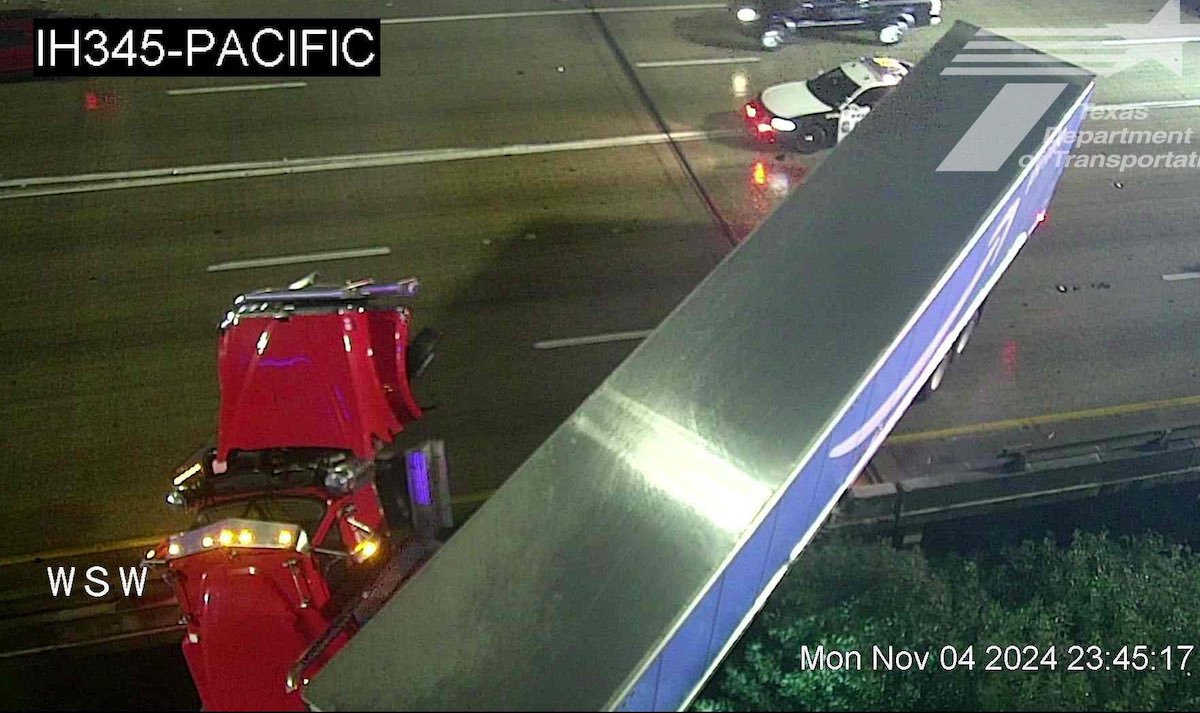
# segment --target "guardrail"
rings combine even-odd
[[[926,524],[1021,507],[1109,494],[1129,489],[1138,489],[1200,480],[1200,425],[1187,428],[1149,432],[1044,448],[1008,447],[996,455],[995,464],[975,471],[918,477],[896,482],[862,484],[850,489],[831,517],[828,529],[859,528],[898,532],[916,529]]]

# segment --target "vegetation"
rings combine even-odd
[[[886,544],[833,539],[811,547],[798,562],[694,705],[695,710],[1132,710],[1200,710],[1200,651],[1193,651],[1181,672],[1184,647],[1200,646],[1200,555],[1151,535],[1116,540],[1103,535],[1077,534],[1067,547],[1050,541],[1026,542],[980,562],[955,555],[932,558],[917,550],[898,550]],[[830,650],[861,652],[861,670],[802,669],[802,646],[812,655],[818,645]],[[924,670],[879,670],[871,656],[874,646],[930,653]],[[984,670],[996,657],[990,646],[1035,646],[1039,650],[1010,651],[1007,664],[1019,668],[1031,661],[1036,671]],[[1171,669],[1161,651],[1171,646]],[[972,652],[972,667],[967,666],[966,651]],[[1072,662],[1086,670],[1068,671]],[[1054,646],[1054,662],[1045,655]],[[958,656],[942,648],[953,645]],[[1002,655],[995,664],[1007,668]]]

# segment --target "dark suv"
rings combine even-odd
[[[865,29],[874,32],[880,44],[889,45],[899,42],[910,28],[938,24],[941,20],[941,0],[807,0],[803,2],[772,0],[736,0],[729,7],[746,33],[758,38],[763,49],[772,51],[797,38],[801,31],[814,28],[835,29]]]

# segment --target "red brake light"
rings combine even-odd
[[[755,118],[757,115],[757,111],[756,107],[752,104],[746,104],[744,108],[745,113],[747,117],[751,118]]]
[[[118,96],[113,92],[98,92],[89,90],[84,93],[84,108],[88,111],[104,111],[115,110],[118,105]]]
[[[760,133],[768,133],[774,130],[769,123],[758,123],[757,126],[757,131]]]

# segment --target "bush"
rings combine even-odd
[[[695,710],[1151,710],[1200,708],[1200,652],[1187,660],[1187,670],[1179,671],[1183,649],[1172,650],[1172,670],[1166,670],[1162,648],[1200,644],[1200,619],[1194,614],[1200,598],[1200,556],[1150,535],[1115,540],[1103,535],[1077,534],[1066,548],[1049,541],[1022,543],[982,562],[953,555],[931,559],[918,550],[897,550],[886,544],[837,539],[813,545],[799,560],[695,704]],[[994,657],[987,646],[1036,645],[1042,656],[1037,671],[984,671]],[[924,671],[875,671],[871,654],[873,646],[903,648],[930,655]],[[862,670],[804,670],[800,662],[803,648],[861,652]],[[1067,671],[1069,663],[1089,664],[1089,652],[1068,651],[1071,645],[1100,647],[1110,671]],[[973,653],[973,671],[963,662],[948,672],[939,664],[939,653],[946,644]],[[1124,646],[1130,666],[1122,671],[1116,655]],[[1144,645],[1148,660],[1133,655],[1136,645]],[[1056,655],[1053,667],[1045,654],[1053,645]],[[1133,670],[1146,661],[1156,670]],[[1009,661],[1027,662],[1028,651]]]

